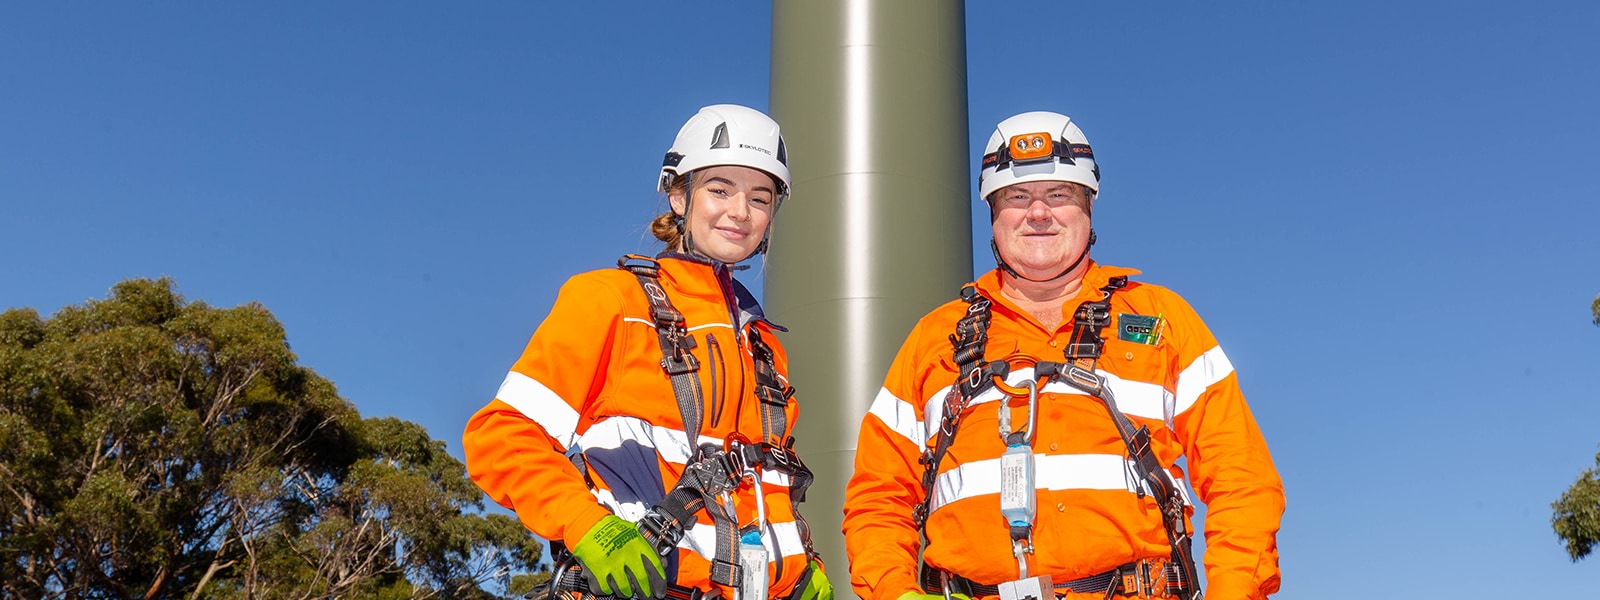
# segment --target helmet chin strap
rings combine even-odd
[[[991,238],[991,250],[998,266],[1005,272],[1015,278],[1038,283],[1048,282],[1064,276],[1080,265],[1088,256],[1089,248],[1095,244],[1097,237],[1093,229],[1091,228],[1090,236],[1079,257],[1068,266],[1056,275],[1043,279],[1033,279],[1021,275],[1002,258],[995,240]]]

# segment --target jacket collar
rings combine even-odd
[[[1083,276],[1082,282],[1075,296],[1064,301],[1064,312],[1068,306],[1075,310],[1079,302],[1098,300],[1100,296],[1100,291],[1113,277],[1137,275],[1141,272],[1137,269],[1105,265],[1100,264],[1090,258],[1088,269]],[[997,304],[1002,304],[1014,311],[1021,312],[1017,306],[1001,293],[1002,282],[999,269],[995,268],[979,277],[975,284],[980,292]]]
[[[676,291],[687,296],[737,307],[739,326],[743,326],[756,321],[764,322],[776,331],[789,331],[768,319],[754,295],[741,283],[732,276],[733,269],[723,263],[705,257],[667,250],[657,254],[655,258],[661,266],[662,279]]]

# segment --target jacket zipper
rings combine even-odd
[[[726,374],[726,364],[719,344],[713,333],[707,332],[707,355],[711,381],[712,423],[713,428],[720,426],[720,420],[725,402],[725,388],[722,384]],[[718,366],[722,366],[720,378]]]

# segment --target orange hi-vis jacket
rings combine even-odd
[[[1150,427],[1155,455],[1183,487],[1179,458],[1186,458],[1192,484],[1207,505],[1205,566],[1209,599],[1263,598],[1279,588],[1276,536],[1285,502],[1281,483],[1264,440],[1240,392],[1232,366],[1201,319],[1179,295],[1159,286],[1130,282],[1111,297],[1112,324],[1100,333],[1106,341],[1095,370],[1107,379],[1119,409],[1136,424]],[[1037,512],[1032,537],[1035,553],[1028,557],[1029,576],[1049,574],[1056,583],[1100,574],[1136,560],[1168,560],[1172,551],[1155,497],[1138,493],[1142,486],[1105,404],[1060,381],[1041,387],[1033,445]],[[945,398],[958,374],[950,338],[969,305],[957,299],[938,308],[918,322],[900,350],[861,427],[854,474],[848,485],[843,524],[855,593],[868,600],[892,600],[919,587],[917,560],[919,540],[912,509],[923,500],[921,455],[939,429]],[[960,418],[957,435],[940,465],[926,526],[925,561],[932,566],[985,585],[1019,579],[1007,523],[1000,513],[1000,459],[1006,447],[997,426],[1003,392],[991,387],[974,397]],[[1091,263],[1076,297],[1064,303],[1062,323],[1052,331],[1001,294],[998,270],[978,279],[976,289],[994,302],[985,355],[991,361],[1022,353],[1047,361],[1063,362],[1079,304],[1099,300],[1109,278],[1138,271]],[[1118,322],[1134,315],[1160,317],[1159,339],[1153,344],[1119,335]],[[1010,402],[1013,430],[1027,423],[1026,399]],[[1034,377],[1031,366],[1014,367],[1007,381],[1013,385]]]
[[[651,306],[634,274],[620,268],[575,275],[562,286],[555,304],[503,381],[495,399],[476,413],[466,427],[463,440],[470,476],[496,503],[514,510],[529,530],[573,548],[598,520],[611,513],[636,522],[679,480],[691,450],[651,316]],[[763,432],[749,332],[755,330],[772,350],[779,378],[787,378],[787,357],[752,295],[733,279],[727,266],[680,254],[659,255],[660,282],[694,339],[703,403],[699,445],[710,443],[721,449],[730,437],[760,442]],[[805,543],[791,501],[788,475],[766,469],[761,474],[768,526],[762,534],[770,560],[768,572],[772,597],[786,596],[808,565]],[[669,582],[708,591],[717,586],[731,599],[734,590],[710,582],[710,563],[716,556],[714,523],[704,511],[665,561]],[[747,477],[731,495],[739,527],[753,525],[758,517],[754,484]],[[791,430],[799,411],[792,397],[784,411]]]

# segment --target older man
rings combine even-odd
[[[1083,132],[1067,115],[1032,111],[1001,121],[986,146],[980,169],[980,194],[990,207],[996,268],[962,290],[962,296],[925,316],[904,342],[861,428],[855,473],[848,486],[844,524],[855,592],[868,600],[908,600],[955,595],[1022,600],[1032,597],[1201,596],[1190,539],[1193,502],[1177,462],[1186,459],[1189,481],[1207,506],[1205,571],[1211,599],[1263,598],[1279,589],[1276,536],[1284,506],[1282,484],[1229,361],[1207,327],[1183,299],[1165,288],[1128,279],[1137,270],[1101,265],[1088,258],[1095,236],[1090,220],[1101,173]]]

